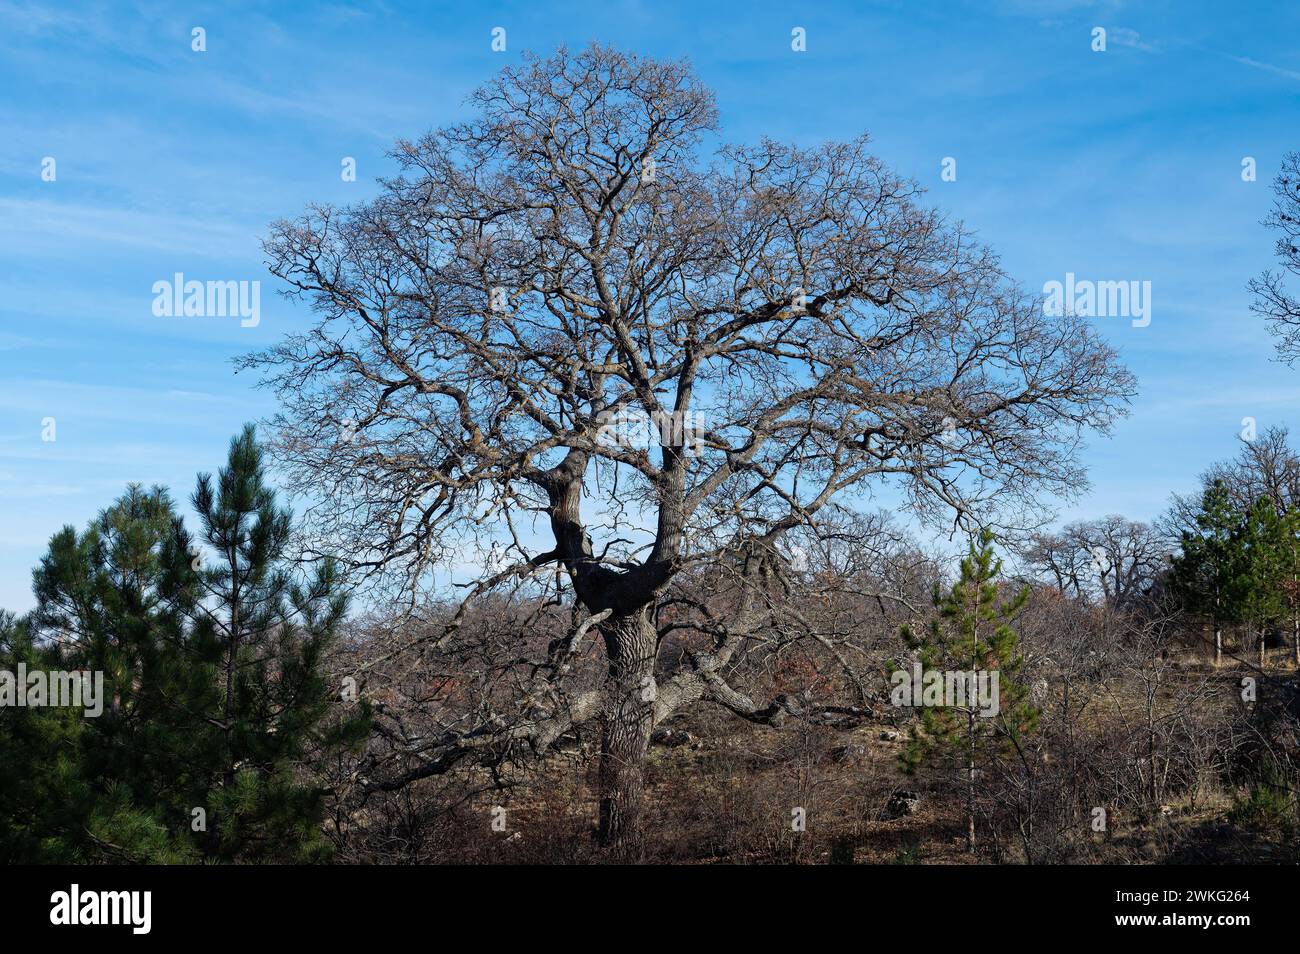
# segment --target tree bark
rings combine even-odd
[[[973,855],[976,849],[975,810],[975,794],[976,778],[975,755],[975,712],[973,706],[968,713],[968,728],[969,744],[967,770],[967,852]],[[974,688],[972,679],[972,689]]]
[[[223,736],[226,754],[226,759],[223,774],[223,787],[228,790],[233,788],[235,773],[235,757],[233,748],[235,672],[237,667],[241,625],[239,571],[236,554],[232,545],[226,552],[232,575],[232,588],[230,597],[229,636],[224,679],[225,687]]]
[[[1291,586],[1287,596],[1292,612],[1292,638],[1293,660],[1297,667],[1300,667],[1300,604],[1296,604],[1300,594],[1296,592],[1300,585],[1300,569],[1297,565],[1297,552],[1295,536],[1291,534],[1292,577]]]
[[[602,844],[635,855],[643,832],[644,798],[644,764],[653,727],[656,690],[654,672],[657,649],[657,633],[650,620],[648,606],[632,612],[612,617],[601,628],[609,661],[608,702],[603,724],[599,772],[599,837]]]
[[[608,668],[598,776],[599,840],[603,845],[621,850],[627,858],[634,858],[639,848],[644,804],[644,765],[653,728],[657,687],[654,675],[658,643],[652,612],[659,594],[658,588],[668,577],[666,564],[659,562],[618,574],[593,557],[590,540],[583,527],[580,513],[582,482],[588,456],[581,450],[571,450],[562,463],[546,473],[539,482],[548,490],[550,519],[558,556],[572,574],[578,599],[591,613],[611,612],[598,626],[605,645]],[[676,552],[679,512],[662,517],[658,545]]]
[[[1293,661],[1298,668],[1300,668],[1300,613],[1293,612],[1293,632],[1292,637]]]

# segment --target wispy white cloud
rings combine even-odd
[[[0,498],[15,499],[40,499],[54,497],[80,496],[87,492],[87,488],[81,485],[40,483],[21,481],[8,482],[0,481]]]
[[[110,27],[101,12],[93,10],[78,10],[47,4],[10,2],[10,0],[0,0],[0,21],[8,33],[32,37],[74,34],[79,36],[103,38],[111,34]]]
[[[1119,26],[1108,29],[1108,41],[1119,46],[1126,47],[1148,52],[1158,52],[1158,47],[1156,43],[1144,41],[1138,31],[1128,27]]]
[[[1123,6],[1123,0],[999,0],[998,9],[1005,14],[1041,17],[1052,17],[1084,10],[1114,10]]]
[[[1229,55],[1229,58],[1238,63],[1252,68],[1264,71],[1290,79],[1300,81],[1300,71],[1284,68],[1248,57]]]
[[[36,338],[4,331],[0,331],[0,351],[10,351],[34,348],[68,347],[72,342],[64,340],[52,340],[48,338]]]
[[[64,250],[72,242],[104,243],[119,246],[156,249],[216,257],[246,256],[257,251],[259,234],[265,224],[253,223],[241,224],[210,215],[202,217],[160,213],[127,208],[68,203],[51,200],[0,197],[0,218],[13,223],[0,234],[0,247],[17,254],[32,250],[34,239],[54,242]]]

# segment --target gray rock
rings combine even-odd
[[[919,810],[921,799],[917,793],[907,790],[898,790],[891,795],[886,807],[886,815],[891,818],[898,818],[913,815]]]
[[[865,757],[866,753],[865,749],[859,744],[853,742],[833,748],[829,753],[830,760],[836,763],[842,763],[858,761]]]
[[[689,731],[672,729],[656,729],[651,736],[651,743],[667,747],[676,747],[689,744],[694,741],[694,737]]]

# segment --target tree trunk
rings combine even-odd
[[[224,723],[223,734],[226,753],[226,761],[223,773],[223,787],[228,790],[233,788],[235,773],[235,759],[233,747],[235,675],[238,661],[239,640],[241,622],[237,559],[232,547],[228,553],[233,581],[230,599],[229,642],[225,675],[225,696],[223,710]]]
[[[556,543],[555,551],[571,573],[579,600],[591,613],[613,611],[599,626],[608,662],[598,776],[599,840],[603,845],[620,850],[628,860],[635,859],[640,845],[644,797],[644,765],[653,726],[657,687],[654,677],[658,636],[651,617],[664,567],[644,565],[639,573],[617,573],[593,558],[590,539],[583,527],[580,515],[582,481],[587,465],[587,452],[571,448],[564,461],[546,473],[540,482],[548,492],[550,519]],[[675,552],[677,531],[660,527],[659,545]]]
[[[1296,604],[1300,596],[1297,591],[1300,587],[1300,568],[1297,564],[1296,538],[1292,533],[1291,541],[1292,575],[1291,587],[1287,594],[1288,601],[1291,605],[1292,614],[1292,636],[1293,658],[1296,665],[1300,668],[1300,604]]]
[[[654,674],[658,635],[649,618],[649,607],[644,607],[631,613],[612,617],[601,628],[609,661],[608,699],[603,723],[599,773],[599,837],[602,844],[620,850],[633,858],[639,848],[643,822],[644,796],[644,764],[652,730],[656,689]]]
[[[1148,701],[1148,763],[1150,808],[1153,812],[1157,810],[1160,802],[1160,792],[1157,775],[1157,738],[1155,728],[1155,720],[1153,710],[1153,702]]]
[[[967,770],[967,851],[972,854],[976,851],[975,806],[976,770],[975,763],[975,711],[972,706],[968,712],[968,736],[969,740]]]
[[[1216,668],[1222,664],[1222,626],[1215,620],[1214,627],[1214,663]]]
[[[1293,632],[1292,636],[1293,660],[1296,666],[1300,668],[1300,613],[1293,613]]]
[[[967,789],[967,852],[974,855],[976,847],[975,814],[976,759],[976,729],[974,704],[971,702],[967,711],[968,731]],[[972,640],[972,664],[970,680],[968,684],[968,702],[970,704],[969,693],[976,692],[976,681],[978,677],[978,622],[976,622]]]

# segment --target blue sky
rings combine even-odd
[[[1142,329],[1121,318],[1095,319],[1139,378],[1141,394],[1112,439],[1093,441],[1086,455],[1094,488],[1061,512],[1067,518],[1115,512],[1150,520],[1210,462],[1233,453],[1243,416],[1259,425],[1299,423],[1300,373],[1273,361],[1271,340],[1248,311],[1247,280],[1271,262],[1272,239],[1259,224],[1270,204],[1269,183],[1285,152],[1300,148],[1300,4],[1019,0],[984,3],[676,3],[662,2],[295,5],[0,3],[0,608],[30,608],[30,572],[51,534],[67,522],[80,526],[132,480],[167,484],[184,500],[198,470],[215,469],[238,426],[273,412],[272,398],[231,369],[231,357],[269,345],[307,316],[276,296],[258,245],[268,223],[313,201],[347,203],[372,195],[391,142],[458,118],[468,92],[526,49],[541,53],[598,40],[663,58],[687,56],[718,96],[726,140],[770,137],[807,143],[871,131],[880,157],[930,188],[930,200],[977,230],[1028,288],[1065,277],[1152,282],[1152,322]],[[260,325],[242,328],[237,318],[168,319],[154,316],[152,285],[180,271],[188,278],[263,282]],[[1249,155],[1258,162],[1258,182],[1242,182],[1241,161]],[[1094,26],[1109,30],[1105,53],[1090,49]],[[339,178],[344,156],[356,157],[357,182]],[[791,51],[791,29],[807,30],[807,52]],[[940,180],[943,157],[957,159],[957,181]],[[506,28],[507,52],[491,51],[491,30]],[[191,51],[192,28],[206,29],[207,51]],[[45,156],[56,159],[54,182],[41,178]],[[55,418],[55,441],[42,440],[48,417]]]

